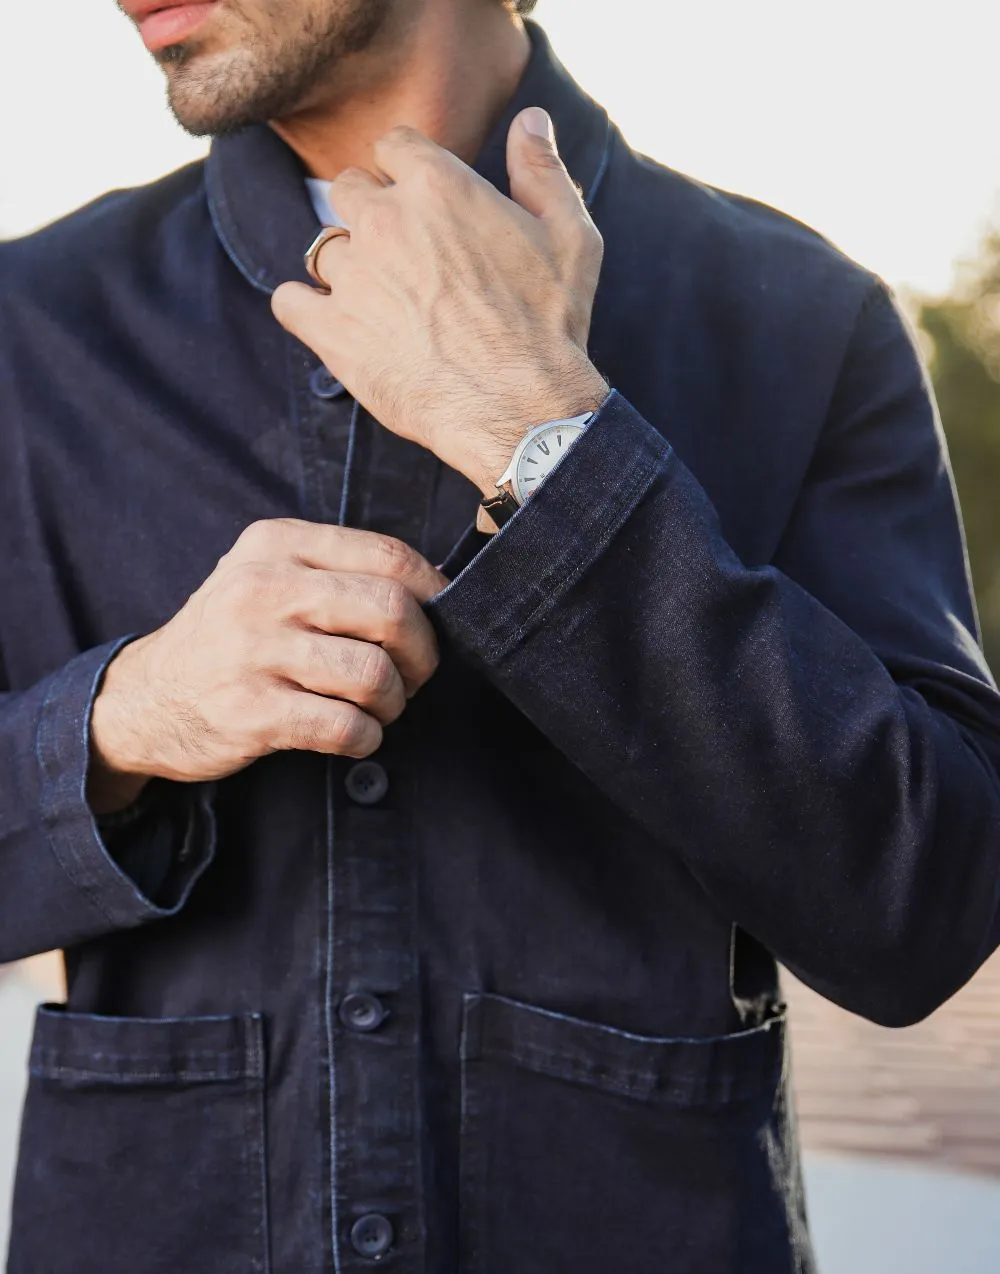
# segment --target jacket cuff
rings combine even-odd
[[[547,617],[567,591],[602,554],[670,462],[672,450],[664,438],[616,391],[611,392],[579,439],[538,490],[488,542],[442,592],[429,601],[427,609],[457,647],[491,665],[499,662]]]
[[[54,856],[68,879],[89,905],[113,929],[127,928],[174,914],[184,905],[194,884],[215,853],[214,784],[169,784],[169,799],[162,790],[121,814],[97,821],[88,804],[86,790],[90,756],[90,728],[92,709],[108,664],[133,635],[92,649],[69,662],[52,680],[38,719],[35,750],[40,777],[41,814]],[[147,844],[162,856],[165,843],[170,846],[164,871],[151,872],[157,902],[139,886],[150,873],[141,867],[141,848]],[[131,863],[134,875],[122,869],[121,861]]]

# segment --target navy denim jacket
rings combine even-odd
[[[296,161],[263,127],[217,142],[209,158],[142,190],[117,193],[0,252],[0,640],[6,693],[0,707],[0,960],[65,947],[70,1003],[38,1013],[8,1264],[11,1274],[353,1274],[381,1264],[399,1274],[598,1274],[645,1268],[684,1274],[812,1272],[797,1165],[776,956],[827,997],[885,1024],[926,1015],[965,981],[998,941],[1000,702],[977,646],[959,522],[935,410],[911,340],[884,286],[806,229],[769,209],[692,182],[632,152],[601,110],[565,77],[536,28],[530,69],[478,167],[503,188],[503,136],[514,110],[545,105],[607,243],[590,352],[616,392],[539,494],[491,542],[470,530],[478,495],[463,478],[379,426],[270,316],[269,291],[300,267],[315,221]],[[98,828],[84,800],[89,703],[119,643],[166,621],[252,520],[291,515],[399,535],[445,568],[453,582],[430,606],[444,661],[367,766],[302,752],[275,755],[215,786],[157,784],[134,822]]]

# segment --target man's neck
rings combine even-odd
[[[346,167],[373,168],[372,145],[393,126],[407,123],[471,164],[515,90],[530,55],[530,42],[522,22],[498,0],[427,0],[407,27],[388,32],[379,45],[336,67],[336,86],[319,94],[302,110],[270,126],[296,152],[310,175],[331,180]]]

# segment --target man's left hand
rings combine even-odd
[[[531,107],[512,122],[507,153],[512,199],[508,199],[453,155],[408,127],[393,128],[374,148],[379,177],[359,168],[345,170],[333,183],[330,201],[351,234],[328,241],[317,263],[330,295],[297,283],[285,283],[273,293],[273,311],[284,327],[310,347],[355,398],[387,428],[428,448],[491,495],[518,442],[531,425],[596,409],[608,387],[587,356],[586,347],[603,249],[602,240],[558,154],[547,114]]]

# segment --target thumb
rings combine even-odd
[[[529,107],[519,113],[512,122],[507,140],[507,165],[512,198],[527,211],[542,219],[557,218],[572,214],[578,217],[581,210],[582,200],[558,153],[551,118],[541,107]]]

